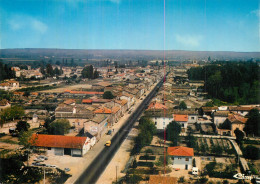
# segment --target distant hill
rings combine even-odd
[[[90,59],[103,60],[107,59],[124,60],[145,60],[164,59],[164,51],[160,50],[95,50],[73,49],[50,49],[28,48],[24,49],[0,49],[0,58],[27,59],[38,59],[36,60],[47,58],[67,58]],[[205,60],[210,56],[212,60],[248,60],[252,58],[256,60],[260,60],[260,52],[242,52],[220,51],[194,51],[172,50],[165,51],[165,56],[166,60],[174,60],[178,61],[185,60]]]

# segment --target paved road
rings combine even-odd
[[[100,153],[83,173],[76,182],[76,183],[81,184],[91,184],[96,182],[109,163],[128,134],[134,124],[140,116],[145,108],[149,103],[156,93],[157,91],[157,87],[161,87],[163,83],[163,79],[162,79],[153,90],[143,101],[135,111],[128,119],[126,122],[114,136],[111,141],[112,142],[111,147],[104,147],[104,148]]]

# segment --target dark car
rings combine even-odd
[[[110,130],[108,130],[107,135],[111,135],[112,131]]]

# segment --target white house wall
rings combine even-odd
[[[184,170],[185,170],[186,165],[188,165],[188,170],[191,170],[192,168],[192,157],[187,157],[175,156],[177,157],[173,156],[172,155],[171,160],[172,164],[171,165],[172,168],[178,168]],[[188,161],[185,160],[188,159]],[[172,159],[173,158],[175,159]]]
[[[163,117],[153,117],[151,118],[154,123],[155,123],[157,130],[164,130],[167,126],[167,125],[173,121],[173,118]]]

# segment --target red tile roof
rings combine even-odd
[[[113,114],[117,113],[120,109],[120,107],[116,106],[112,108],[112,112]]]
[[[154,175],[150,175],[149,182],[149,184],[175,184],[179,183],[177,182],[177,178],[175,177],[166,176]]]
[[[79,94],[94,95],[102,95],[105,93],[103,92],[88,91],[76,91],[66,90],[63,92],[68,93],[75,94]]]
[[[40,147],[50,147],[63,148],[67,148],[82,149],[85,143],[86,143],[87,137],[77,137],[58,135],[53,135],[37,134],[33,134],[31,141],[32,145]]]
[[[228,120],[232,123],[244,123],[242,124],[247,123],[245,122],[249,119],[248,118],[244,118],[244,117],[238,114],[229,114],[228,116]]]
[[[150,104],[148,108],[149,109],[166,109],[168,108],[164,105],[157,102],[154,102],[150,103]]]
[[[92,100],[90,99],[83,99],[82,102],[83,103],[91,104],[92,102]]]
[[[175,114],[173,115],[174,121],[179,122],[187,122],[188,120],[188,115]]]
[[[167,151],[168,153],[168,155],[175,156],[194,156],[194,152],[193,148],[184,147],[180,146],[175,146],[177,147],[169,147]]]
[[[108,108],[104,107],[102,107],[98,109],[93,113],[100,114],[111,114],[112,112],[112,110]]]

